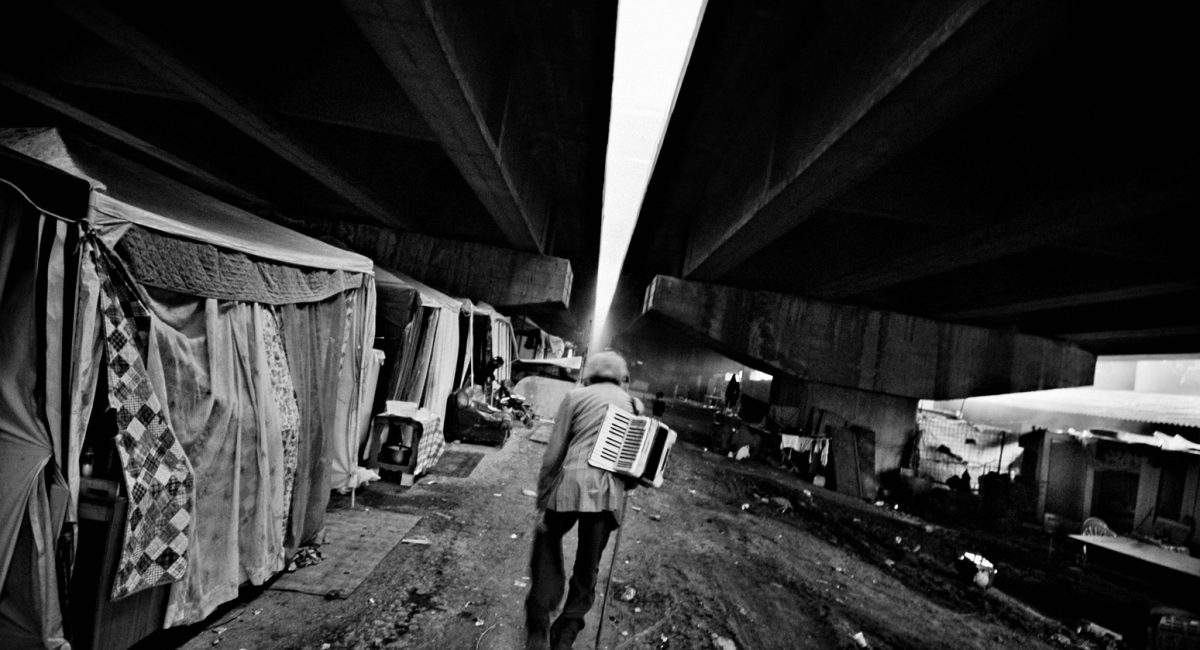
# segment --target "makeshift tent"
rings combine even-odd
[[[460,336],[459,319],[463,307],[462,302],[398,272],[375,266],[377,285],[379,289],[379,328],[386,336],[400,334],[393,362],[389,365],[386,399],[412,403],[438,416],[440,425],[446,421],[447,404],[457,385],[456,368],[465,364],[464,357],[469,358],[470,349],[464,346]],[[445,448],[444,434],[440,427],[423,433],[414,474],[420,474],[435,466]]]
[[[34,349],[61,370],[34,377],[54,405],[63,404],[60,430],[23,423],[16,428],[46,444],[71,498],[65,517],[74,523],[80,488],[80,456],[87,444],[96,458],[94,481],[112,477],[130,499],[112,600],[162,585],[171,585],[164,626],[200,621],[220,604],[236,597],[240,583],[261,583],[283,568],[288,553],[320,533],[331,487],[349,478],[330,474],[329,456],[353,445],[364,376],[368,375],[374,331],[375,292],[371,260],[314,240],[223,203],[105,151],[66,141],[49,129],[3,143],[91,181],[93,190],[76,209],[85,220],[54,219],[55,233],[43,236],[47,275],[62,278],[58,293],[68,295],[56,309],[46,300],[34,305],[59,330]],[[46,220],[47,210],[11,191],[2,198],[13,211],[5,228]],[[48,512],[43,488],[27,486],[21,496],[5,489],[3,512],[20,510],[17,500],[34,501],[24,511]],[[57,610],[52,586],[25,587],[40,613]],[[48,613],[36,628],[44,639],[56,638],[56,626]],[[39,576],[53,575],[52,555],[44,544]],[[4,436],[0,458],[20,448]],[[7,288],[29,280],[0,276]],[[4,519],[6,537],[14,522]],[[67,278],[77,266],[78,281]]]
[[[473,346],[475,351],[474,358],[479,362],[484,362],[494,357],[501,357],[506,363],[495,371],[494,378],[498,383],[511,378],[511,362],[516,358],[517,346],[512,321],[487,303],[475,302],[471,304],[474,315],[483,327],[478,332],[474,327],[472,332],[479,335]]]
[[[517,358],[524,359],[536,359],[559,358],[566,356],[568,352],[566,342],[562,338],[550,334],[543,330],[532,320],[526,316],[517,316],[512,319]]]

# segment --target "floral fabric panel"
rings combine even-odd
[[[285,540],[290,518],[293,491],[298,462],[299,430],[300,415],[296,396],[277,316],[271,309],[264,309],[264,329],[263,334],[274,399],[279,412],[284,462],[284,504],[283,531]]]

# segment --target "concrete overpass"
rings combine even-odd
[[[957,0],[943,4],[767,0],[710,0],[625,267],[615,313],[631,345],[650,350],[681,341],[710,347],[791,381],[909,398],[926,385],[940,398],[1088,383],[1093,354],[1200,352],[1200,325],[1189,306],[1200,302],[1200,272],[1194,264],[1198,109],[1184,81],[1192,75],[1186,16],[1075,2]],[[468,3],[425,0],[355,0],[287,5],[52,2],[0,9],[12,35],[0,45],[0,125],[54,125],[264,216],[342,243],[448,291],[522,310],[560,334],[580,336],[592,303],[617,6],[614,1]],[[834,314],[875,314],[861,321],[912,325],[869,332],[881,346],[907,350],[912,358],[877,355],[850,373],[817,354],[829,340],[789,338],[816,304]],[[732,304],[775,305],[757,316],[776,323],[775,336],[789,341],[769,358],[751,347],[739,327],[712,328],[712,312],[659,310],[685,295],[718,296]],[[973,336],[984,341],[950,378],[936,368],[958,363],[944,351]]]

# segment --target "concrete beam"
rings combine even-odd
[[[935,314],[939,318],[950,320],[965,320],[1022,314],[1040,311],[1123,301],[1195,291],[1200,286],[1196,283],[1174,282],[1166,282],[1135,285],[1112,289],[1074,292],[1063,295],[1046,296],[1035,298],[1027,296],[1014,297],[974,308],[951,311],[945,311]]]
[[[996,259],[1069,239],[1073,236],[1180,207],[1194,199],[1197,169],[1189,166],[1181,169],[1156,170],[1153,174],[1119,186],[1108,186],[1084,196],[1033,207],[1021,216],[873,264],[863,265],[850,274],[823,280],[816,278],[805,286],[805,292],[833,300],[951,271],[987,260]]]
[[[321,152],[294,133],[269,109],[259,102],[235,90],[236,85],[218,77],[211,72],[197,70],[177,56],[166,46],[157,42],[117,14],[95,3],[66,0],[54,0],[53,5],[57,10],[155,74],[170,82],[191,98],[251,138],[327,187],[355,207],[383,224],[410,230],[411,224],[350,173],[342,169]]]
[[[185,174],[211,189],[258,207],[271,208],[271,202],[199,166],[177,156],[143,139],[44,89],[0,70],[0,87],[4,87],[17,94],[103,135],[118,141],[133,149]]]
[[[758,186],[736,204],[711,210],[693,227],[683,268],[686,278],[717,279],[810,217],[825,203],[858,183],[943,122],[966,96],[989,76],[974,73],[977,66],[987,66],[1005,33],[1029,14],[1031,3],[1016,3],[989,12],[988,0],[960,0],[934,6],[922,5],[873,17],[877,24],[886,14],[889,24],[875,27],[879,33],[865,39],[838,32],[820,45],[836,54],[807,62],[812,69],[801,69],[792,76],[811,80],[790,94],[803,100],[790,99],[776,107],[781,131],[769,140],[768,149],[756,157],[768,166],[761,179],[747,181],[747,186]],[[961,32],[971,32],[962,38],[954,38]]]
[[[328,223],[294,225],[311,235],[336,240],[351,250],[370,257],[382,266],[402,272],[450,295],[484,301],[498,308],[516,309],[537,307],[566,309],[570,306],[573,278],[573,271],[569,260],[481,244],[451,240],[412,233],[398,232],[363,224]]]
[[[488,31],[477,26],[457,3],[435,3],[424,0],[343,0],[346,10],[438,138],[446,152],[492,216],[509,244],[520,250],[540,253],[547,250],[549,227],[549,199],[546,187],[521,157],[529,153],[507,147],[505,133],[509,90],[502,86],[508,81],[499,74],[483,75],[480,71],[494,65],[497,54],[487,51]]]
[[[793,378],[909,398],[947,399],[1092,384],[1095,356],[1074,344],[1010,332],[946,323],[905,315],[767,292],[749,291],[657,275],[647,291],[643,312],[666,320],[693,339],[751,367]]]
[[[1059,334],[1062,338],[1074,341],[1084,342],[1143,339],[1188,338],[1200,337],[1200,326],[1176,326],[1168,327],[1104,331],[1075,332]]]

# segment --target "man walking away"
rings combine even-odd
[[[599,562],[611,533],[619,526],[624,508],[626,490],[637,482],[590,466],[587,461],[598,438],[603,419],[610,404],[640,414],[641,405],[623,389],[629,379],[627,363],[618,353],[605,350],[589,357],[581,374],[584,386],[570,391],[563,399],[544,455],[538,482],[538,521],[531,554],[531,586],[525,602],[526,614],[527,649],[569,649],[584,626],[584,620],[594,601]],[[556,620],[550,625],[550,617],[562,598],[566,580],[561,538],[577,523],[579,541],[565,604]]]
[[[664,400],[664,392],[657,392],[655,398],[652,402],[652,413],[655,418],[661,418],[664,414],[667,406]]]

